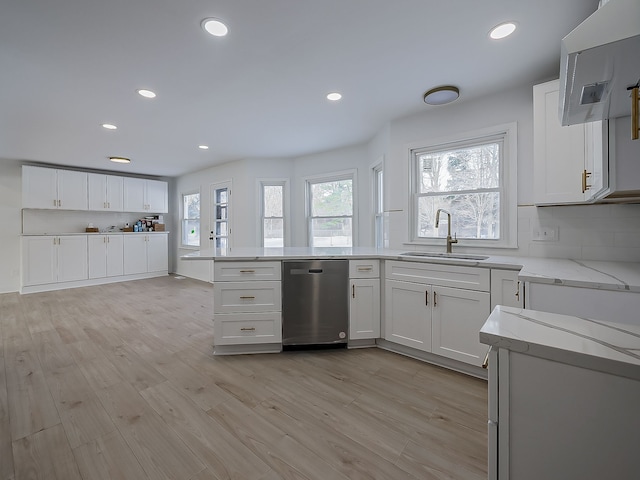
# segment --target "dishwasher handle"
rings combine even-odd
[[[320,274],[324,273],[322,268],[312,268],[310,269],[291,269],[288,273],[291,275],[297,275],[316,274]]]

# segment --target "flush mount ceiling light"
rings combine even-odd
[[[120,163],[127,164],[131,163],[131,161],[129,158],[123,157],[117,157],[113,156],[115,157],[109,157],[109,160],[116,163]]]
[[[342,97],[343,96],[339,93],[337,92],[334,92],[327,94],[326,98],[331,101],[337,101],[341,99]]]
[[[117,129],[117,126],[112,124],[104,123],[106,124],[102,124],[102,127],[109,130],[113,130]]]
[[[157,96],[156,95],[153,91],[146,89],[140,89],[136,92],[140,95],[146,98],[154,98]]]
[[[227,35],[228,29],[226,25],[220,20],[216,18],[205,18],[201,23],[202,28],[208,33],[214,36],[221,37]]]
[[[423,98],[424,102],[430,105],[443,105],[455,101],[459,96],[459,89],[454,86],[440,86],[431,89],[424,94]]]
[[[506,22],[496,26],[490,30],[489,34],[490,38],[495,39],[495,40],[504,38],[512,34],[516,30],[516,26],[515,22]]]
[[[205,145],[199,145],[198,148],[204,150],[210,149],[209,148],[209,146]]]

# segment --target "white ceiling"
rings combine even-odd
[[[21,160],[152,175],[175,176],[223,162],[244,158],[293,157],[368,141],[391,119],[439,108],[425,105],[421,97],[427,89],[444,83],[460,87],[461,102],[558,75],[560,39],[597,8],[597,0],[102,0],[2,0],[0,7],[0,159]],[[200,27],[201,20],[211,16],[223,19],[229,27],[229,36],[220,39],[206,34]],[[501,42],[488,39],[488,29],[505,20],[516,20],[519,27],[515,34]],[[113,154],[132,158],[131,165],[117,166],[106,159]],[[159,96],[149,101],[135,94],[138,88],[152,88]],[[326,93],[340,91],[344,99],[334,104],[325,99]],[[103,130],[102,123],[116,123],[117,131]],[[209,151],[198,150],[200,144],[210,145]]]

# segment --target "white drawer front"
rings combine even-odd
[[[281,262],[277,261],[267,261],[261,262],[253,261],[249,262],[221,261],[214,261],[214,282],[227,281],[276,280],[281,280]]]
[[[282,340],[282,330],[281,313],[277,312],[261,314],[252,313],[246,314],[230,314],[216,315],[214,322],[214,340],[216,345],[235,345],[269,343],[280,343]]]
[[[380,274],[379,260],[351,260],[349,263],[349,278],[379,278]]]
[[[253,281],[251,282],[216,282],[214,288],[214,313],[235,313],[266,312],[281,311],[281,282],[277,281]]]
[[[434,264],[413,262],[391,261],[385,263],[386,278],[408,282],[437,285],[471,290],[486,291],[490,291],[490,269],[454,265]]]

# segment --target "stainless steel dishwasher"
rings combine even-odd
[[[348,260],[309,260],[305,261],[283,261],[283,349],[292,349],[303,346],[346,346],[348,339]]]

